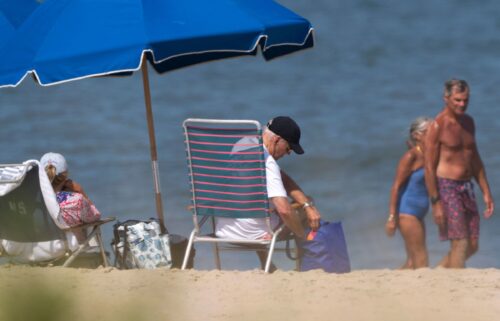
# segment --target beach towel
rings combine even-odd
[[[94,205],[80,193],[72,192],[60,191],[62,192],[57,192],[56,196],[60,207],[60,214],[63,221],[69,226],[75,226],[80,225],[84,223],[89,223],[97,221],[100,219],[101,215]]]
[[[3,184],[0,184],[0,196],[6,195],[10,192],[15,189],[22,184],[27,171],[26,165],[15,165],[7,167],[0,167],[0,180]]]

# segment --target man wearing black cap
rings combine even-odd
[[[301,135],[300,129],[296,122],[291,118],[286,116],[278,116],[269,121],[263,135],[263,143],[269,154],[275,161],[286,155],[290,154],[292,150],[297,154],[304,154],[304,151],[299,142]],[[282,170],[280,170],[281,181],[288,195],[274,197],[269,196],[276,211],[282,219],[286,226],[290,228],[296,235],[300,236],[292,226],[295,225],[294,214],[287,197],[290,196],[296,203],[301,204],[307,217],[309,226],[315,231],[319,226],[320,214],[294,180]],[[301,232],[303,233],[302,227],[299,223]]]
[[[278,116],[269,121],[266,128],[263,133],[263,143],[265,152],[266,170],[267,192],[269,198],[278,216],[274,215],[271,216],[273,227],[279,223],[279,218],[281,218],[284,224],[296,235],[301,238],[305,238],[304,229],[299,218],[295,213],[288,200],[288,197],[292,198],[296,203],[300,204],[307,216],[309,226],[315,231],[319,226],[320,214],[295,181],[283,171],[281,170],[276,161],[286,155],[290,154],[292,150],[299,155],[305,153],[299,142],[301,134],[300,128],[294,120],[286,116]],[[218,218],[216,226],[216,234],[220,237],[255,239],[268,237],[267,232],[267,227],[263,219],[236,219]]]
[[[301,132],[299,127],[294,120],[289,117],[285,116],[279,116],[270,120],[267,125],[267,129],[275,134],[274,136],[278,135],[278,142],[279,138],[284,139],[288,143],[290,148],[297,154],[304,154],[304,151],[299,142],[301,136]],[[269,150],[269,146],[266,145],[266,141],[264,144]],[[275,157],[276,160],[280,157]]]

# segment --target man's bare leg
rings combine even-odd
[[[465,259],[468,259],[477,252],[479,247],[478,240],[477,238],[470,238],[467,250],[467,258]]]
[[[437,267],[448,268],[449,268],[449,256],[451,251],[450,249],[450,253],[449,251],[441,260],[438,264]]]
[[[439,266],[447,268],[465,268],[465,262],[468,256],[469,244],[469,239],[460,239],[458,240],[450,240],[451,248],[449,252],[441,261],[438,265]]]

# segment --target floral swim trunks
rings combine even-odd
[[[441,241],[470,238],[479,238],[479,223],[480,219],[473,189],[473,183],[470,181],[462,181],[442,178],[438,178],[438,185],[441,201],[446,219],[446,227],[440,230],[440,237]]]

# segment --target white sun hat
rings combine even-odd
[[[41,164],[44,169],[49,165],[53,165],[56,169],[56,175],[67,171],[67,164],[65,158],[61,154],[57,153],[50,152],[43,155],[40,161]]]

